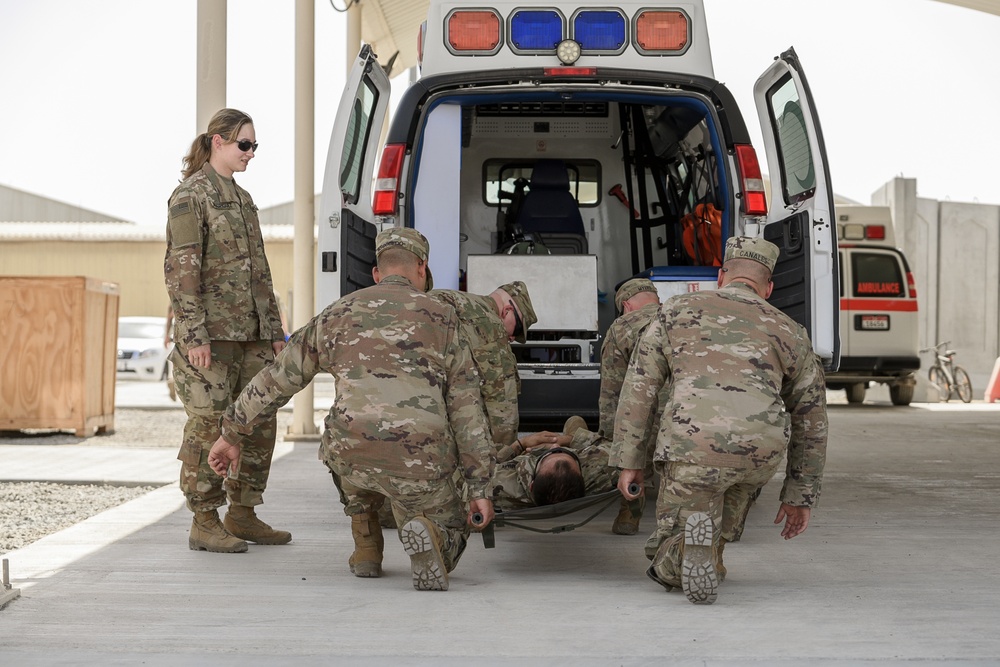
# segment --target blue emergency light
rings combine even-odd
[[[596,51],[617,52],[623,49],[626,43],[626,19],[621,13],[611,10],[586,10],[578,12],[573,19],[573,39],[581,44],[582,50],[586,52]]]
[[[558,12],[550,10],[518,10],[510,18],[510,40],[514,49],[520,51],[541,51],[552,52],[564,37],[564,25],[563,18]]]

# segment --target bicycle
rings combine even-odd
[[[955,350],[946,350],[951,341],[945,341],[934,346],[922,349],[921,353],[934,351],[935,355],[935,361],[928,371],[928,379],[942,390],[942,398],[946,403],[954,393],[965,403],[970,403],[973,395],[972,385],[966,370],[954,363]]]

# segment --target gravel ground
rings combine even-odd
[[[23,547],[45,536],[73,525],[90,517],[140,496],[156,488],[151,486],[76,485],[34,482],[0,482],[0,554]],[[180,408],[152,410],[132,409],[116,409],[114,434],[77,437],[70,431],[0,431],[0,445],[104,446],[109,447],[179,447],[186,418],[184,410]],[[279,440],[286,431],[292,416],[290,411],[279,411],[278,416]],[[316,423],[321,425],[324,412],[316,411]]]

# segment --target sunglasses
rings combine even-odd
[[[256,151],[258,147],[258,143],[249,141],[251,140],[244,139],[236,142],[236,144],[240,151],[247,152],[251,150]]]
[[[523,322],[519,314],[517,309],[514,305],[512,301],[510,301],[509,304],[512,308],[515,320],[515,325],[514,330],[512,335],[516,338],[520,337],[524,335],[524,331]]]

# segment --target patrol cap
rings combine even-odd
[[[658,293],[652,281],[646,278],[633,278],[622,284],[618,289],[615,296],[615,303],[618,313],[623,312],[624,302],[642,292]]]
[[[376,259],[387,249],[395,247],[402,248],[414,254],[422,261],[427,262],[429,258],[429,244],[426,238],[418,231],[412,228],[394,227],[379,232],[376,238],[375,249]],[[430,267],[426,266],[427,282],[426,290],[430,291],[433,285],[433,281]]]
[[[759,238],[743,237],[733,237],[727,240],[724,261],[727,262],[732,259],[748,259],[759,263],[767,267],[772,273],[780,252],[778,247],[772,243]]]
[[[523,281],[516,281],[503,285],[499,288],[508,294],[514,303],[520,315],[522,323],[522,327],[520,335],[515,338],[520,343],[526,343],[526,332],[528,328],[537,322],[537,318],[531,302],[527,287]]]

